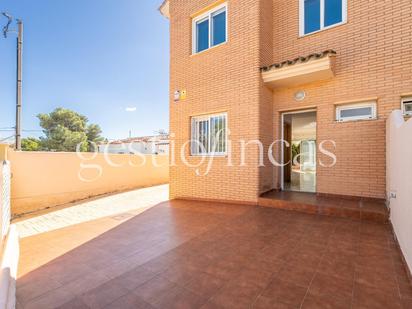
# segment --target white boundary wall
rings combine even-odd
[[[412,270],[412,119],[405,121],[401,111],[396,109],[391,114],[387,121],[387,192],[390,203],[390,209],[391,213],[390,218],[397,238],[410,271]]]

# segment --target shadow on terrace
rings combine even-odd
[[[186,201],[169,201],[157,205],[137,214],[130,213],[102,218],[21,239],[20,275],[17,282],[17,308],[201,308],[318,308],[322,307],[337,308],[412,308],[412,291],[389,225],[379,224],[258,207]]]

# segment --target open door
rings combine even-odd
[[[291,146],[282,148],[284,163],[286,164],[283,168],[283,189],[288,191],[307,192],[316,192],[316,152],[317,148],[316,139],[316,111],[305,111],[303,112],[293,112],[283,114],[283,138]]]
[[[288,144],[284,143],[283,147],[284,155],[284,162],[289,162],[283,167],[284,171],[284,181],[286,182],[290,182],[291,180],[291,155],[292,155],[291,151],[291,147],[286,145],[291,145],[291,124],[289,123],[284,123],[284,140],[288,142]]]

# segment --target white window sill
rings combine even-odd
[[[227,153],[223,154],[192,154],[189,156],[194,157],[227,157]]]
[[[299,34],[299,37],[297,38],[302,38],[316,34],[320,33],[327,30],[347,24],[347,21],[343,21],[343,22],[338,23],[324,28],[316,31],[305,34]]]
[[[368,121],[372,121],[380,119],[376,117],[377,118],[361,119],[356,119],[340,120],[336,120],[333,122],[340,123],[348,123],[355,122]]]
[[[216,48],[224,45],[227,44],[227,41],[221,43],[208,48],[208,49],[203,50],[199,52],[191,52],[193,53],[189,56],[191,57],[195,57],[193,56],[204,54],[204,53],[214,49]]]

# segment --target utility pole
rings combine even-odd
[[[21,150],[21,120],[22,98],[22,64],[23,42],[23,23],[21,19],[17,19],[17,24],[18,28],[16,32],[16,30],[8,29],[13,20],[12,16],[4,12],[1,14],[6,17],[8,20],[7,24],[3,27],[3,34],[6,39],[7,37],[7,33],[12,32],[17,33],[17,63],[16,86],[16,114],[15,137],[15,150]]]
[[[17,74],[16,97],[16,135],[15,140],[16,144],[15,146],[16,150],[21,150],[21,120],[22,98],[22,64],[23,42],[23,23],[19,18],[17,21],[18,28],[17,45]]]

